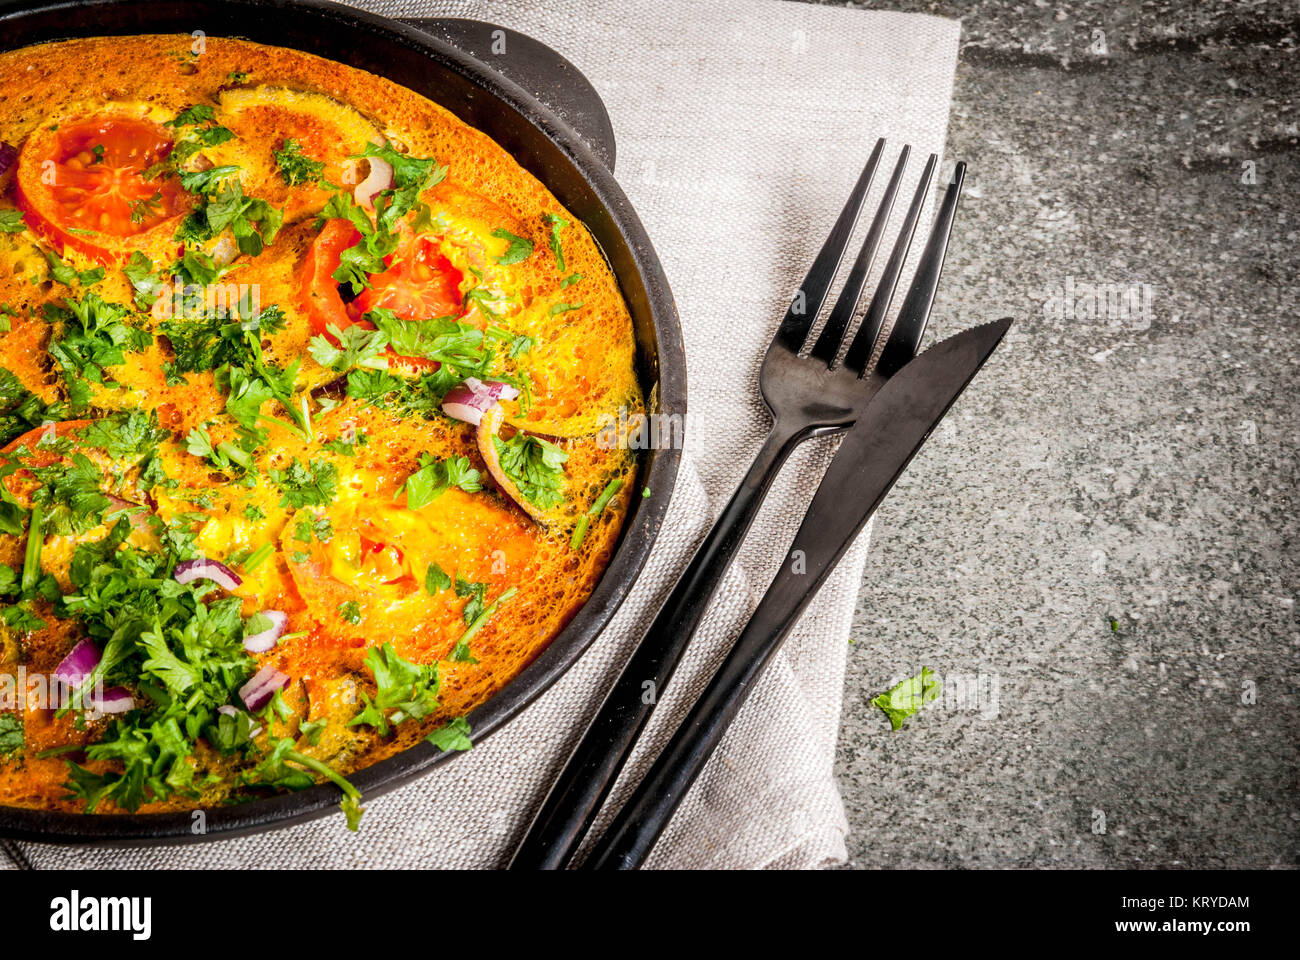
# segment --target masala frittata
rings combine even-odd
[[[143,36],[62,41],[0,54],[0,689],[0,804],[105,813],[180,809],[242,800],[331,780],[341,788],[350,825],[360,818],[359,797],[346,776],[425,737],[444,750],[467,749],[473,735],[463,717],[504,685],[555,637],[590,594],[610,556],[633,495],[636,457],[597,428],[614,417],[641,412],[632,324],[615,279],[588,231],[498,145],[430,100],[383,78],[301,52],[229,39]]]

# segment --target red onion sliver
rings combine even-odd
[[[92,693],[86,698],[89,706],[95,711],[102,714],[118,714],[127,712],[135,707],[135,701],[129,690],[121,687],[114,687],[99,693]]]
[[[385,161],[376,157],[369,157],[369,173],[365,180],[358,184],[354,191],[354,198],[357,204],[363,207],[371,208],[373,196],[381,191],[389,188],[393,185],[394,173],[392,166]]]
[[[102,654],[90,639],[83,639],[77,643],[69,653],[57,666],[52,674],[52,678],[74,689],[82,684],[100,662]]]
[[[239,695],[249,710],[258,710],[269,702],[274,693],[288,685],[290,681],[289,676],[275,669],[268,664],[258,671],[239,691]]]
[[[242,579],[225,565],[215,560],[201,558],[180,563],[174,570],[173,577],[178,583],[186,584],[198,579],[208,579],[230,591],[241,585]]]
[[[495,401],[499,399],[513,400],[519,396],[519,391],[514,387],[501,381],[484,381],[471,377],[465,379],[464,383],[472,392],[476,396],[486,400]]]
[[[484,411],[471,405],[444,400],[442,407],[443,412],[455,419],[477,426],[481,421]]]
[[[480,424],[483,414],[497,404],[499,399],[514,399],[519,396],[519,391],[514,387],[499,381],[482,381],[475,378],[467,378],[464,382],[451,389],[445,396],[442,406],[443,412],[454,418],[476,426]]]
[[[0,140],[0,177],[4,176],[15,163],[18,156],[18,152],[16,148],[7,142]]]
[[[258,614],[268,619],[271,623],[270,627],[256,634],[245,637],[243,643],[244,649],[250,653],[262,653],[273,649],[286,627],[288,618],[286,614],[280,611],[268,610]]]

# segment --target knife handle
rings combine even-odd
[[[756,609],[754,615],[699,698],[646,775],[593,848],[583,869],[635,869],[639,868],[728,729],[759,676],[867,520],[865,515],[852,536],[844,537],[841,529],[819,523],[804,522],[777,576]],[[833,556],[825,555],[811,564],[805,574],[793,572],[793,557],[815,557],[812,540],[827,538],[827,530],[844,541]]]
[[[576,852],[623,767],[634,744],[646,724],[756,516],[772,482],[792,450],[809,435],[806,429],[791,429],[779,421],[774,424],[746,476],[668,596],[557,779],[510,864],[510,869],[562,869]]]

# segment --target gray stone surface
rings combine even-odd
[[[872,3],[965,20],[947,157],[969,161],[971,173],[929,339],[1002,315],[1017,318],[1011,336],[882,507],[856,619],[837,769],[851,824],[850,851],[856,867],[1293,867],[1297,859],[1296,560],[1298,242],[1300,11],[1293,2],[1197,3]],[[925,711],[894,734],[869,698],[926,664],[951,680],[983,676],[982,694]],[[1149,313],[1123,317],[1107,302],[1091,317],[1085,284],[1150,285]]]

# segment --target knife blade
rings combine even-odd
[[[756,679],[865,524],[940,421],[1004,337],[1012,321],[1008,318],[963,331],[916,356],[884,384],[842,442],[816,493],[781,568],[732,650],[642,781],[588,855],[583,869],[634,869],[640,866],[743,704]]]

